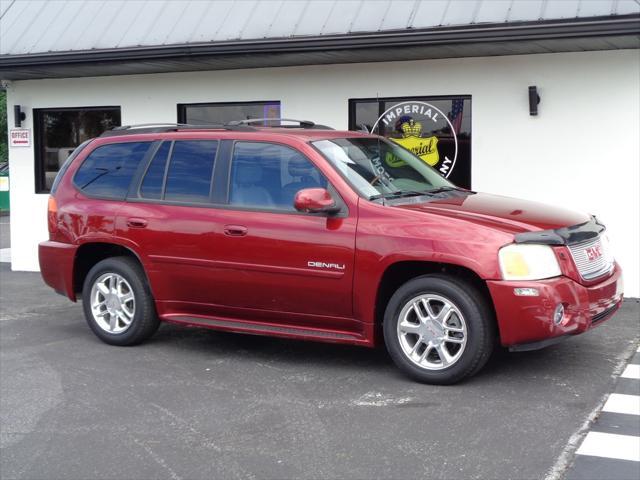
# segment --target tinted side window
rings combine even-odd
[[[295,211],[293,204],[296,193],[302,189],[309,188],[327,187],[327,181],[313,164],[303,155],[295,149],[281,145],[259,142],[237,142],[234,149],[231,168],[229,204],[234,205],[291,211]]]
[[[141,185],[140,190],[140,195],[145,198],[154,199],[161,199],[162,197],[163,184],[164,180],[166,163],[170,152],[172,142],[168,141],[162,144],[156,153],[151,163],[148,168]]]
[[[164,200],[188,202],[209,202],[214,161],[216,156],[218,141],[197,141],[178,141],[174,143],[168,170],[164,195]]]
[[[116,199],[124,199],[134,174],[140,162],[145,155],[151,143],[147,142],[132,142],[130,143],[120,143],[105,145],[97,148],[89,154],[76,173],[74,179],[75,185],[89,195],[101,196]]]
[[[65,161],[58,172],[52,185],[50,193],[55,194],[60,183],[66,172],[73,161],[93,139],[89,139],[91,140],[87,140],[77,147]]]

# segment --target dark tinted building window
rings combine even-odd
[[[349,129],[354,130],[366,130],[386,137],[411,151],[453,183],[462,187],[471,188],[471,96],[446,96],[444,97],[405,97],[370,99],[353,99],[349,101]]]
[[[76,173],[74,179],[75,185],[89,195],[106,197],[116,199],[125,199],[133,176],[140,162],[145,155],[151,143],[147,142],[132,142],[130,143],[118,143],[106,145],[96,148],[84,161]]]
[[[164,199],[170,201],[193,202],[209,202],[214,161],[216,156],[218,141],[175,141],[168,169],[164,195]]]
[[[280,145],[263,142],[238,142],[235,146],[232,159],[229,203],[233,205],[290,211],[295,211],[293,204],[294,198],[297,192],[306,188],[327,188],[327,181],[313,164],[306,157],[296,150]]]
[[[76,108],[35,109],[34,110],[36,193],[49,192],[57,173],[66,159],[74,149],[88,139],[99,136],[103,132],[121,124],[120,107],[84,107]]]
[[[178,104],[178,119],[179,123],[197,124],[224,124],[231,121],[262,118],[280,118],[280,101],[262,101],[260,102],[209,103],[191,104]],[[270,122],[266,121],[263,125],[268,126]]]
[[[172,142],[168,141],[163,143],[157,151],[151,163],[148,168],[141,185],[140,191],[141,197],[152,199],[162,199],[162,193],[166,164],[171,148]]]

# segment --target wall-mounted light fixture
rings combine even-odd
[[[538,105],[540,102],[540,97],[537,91],[537,86],[529,86],[529,108],[531,116],[538,116]]]
[[[14,115],[15,127],[19,128],[20,126],[21,128],[21,124],[26,118],[26,113],[21,110],[21,106],[19,105],[14,105]]]

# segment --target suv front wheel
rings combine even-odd
[[[142,342],[154,334],[159,325],[152,296],[141,267],[135,260],[127,257],[113,257],[98,262],[89,272],[85,278],[82,297],[85,317],[92,331],[105,343],[122,346],[132,345]]]
[[[408,375],[421,382],[435,384],[451,384],[475,373],[486,363],[493,349],[495,330],[492,313],[483,297],[474,286],[453,276],[434,274],[412,279],[399,288],[390,299],[384,315],[384,333],[385,343],[392,359]]]

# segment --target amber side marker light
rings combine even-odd
[[[49,196],[48,203],[48,219],[49,231],[53,233],[57,230],[57,215],[58,209],[56,200],[53,196]]]

